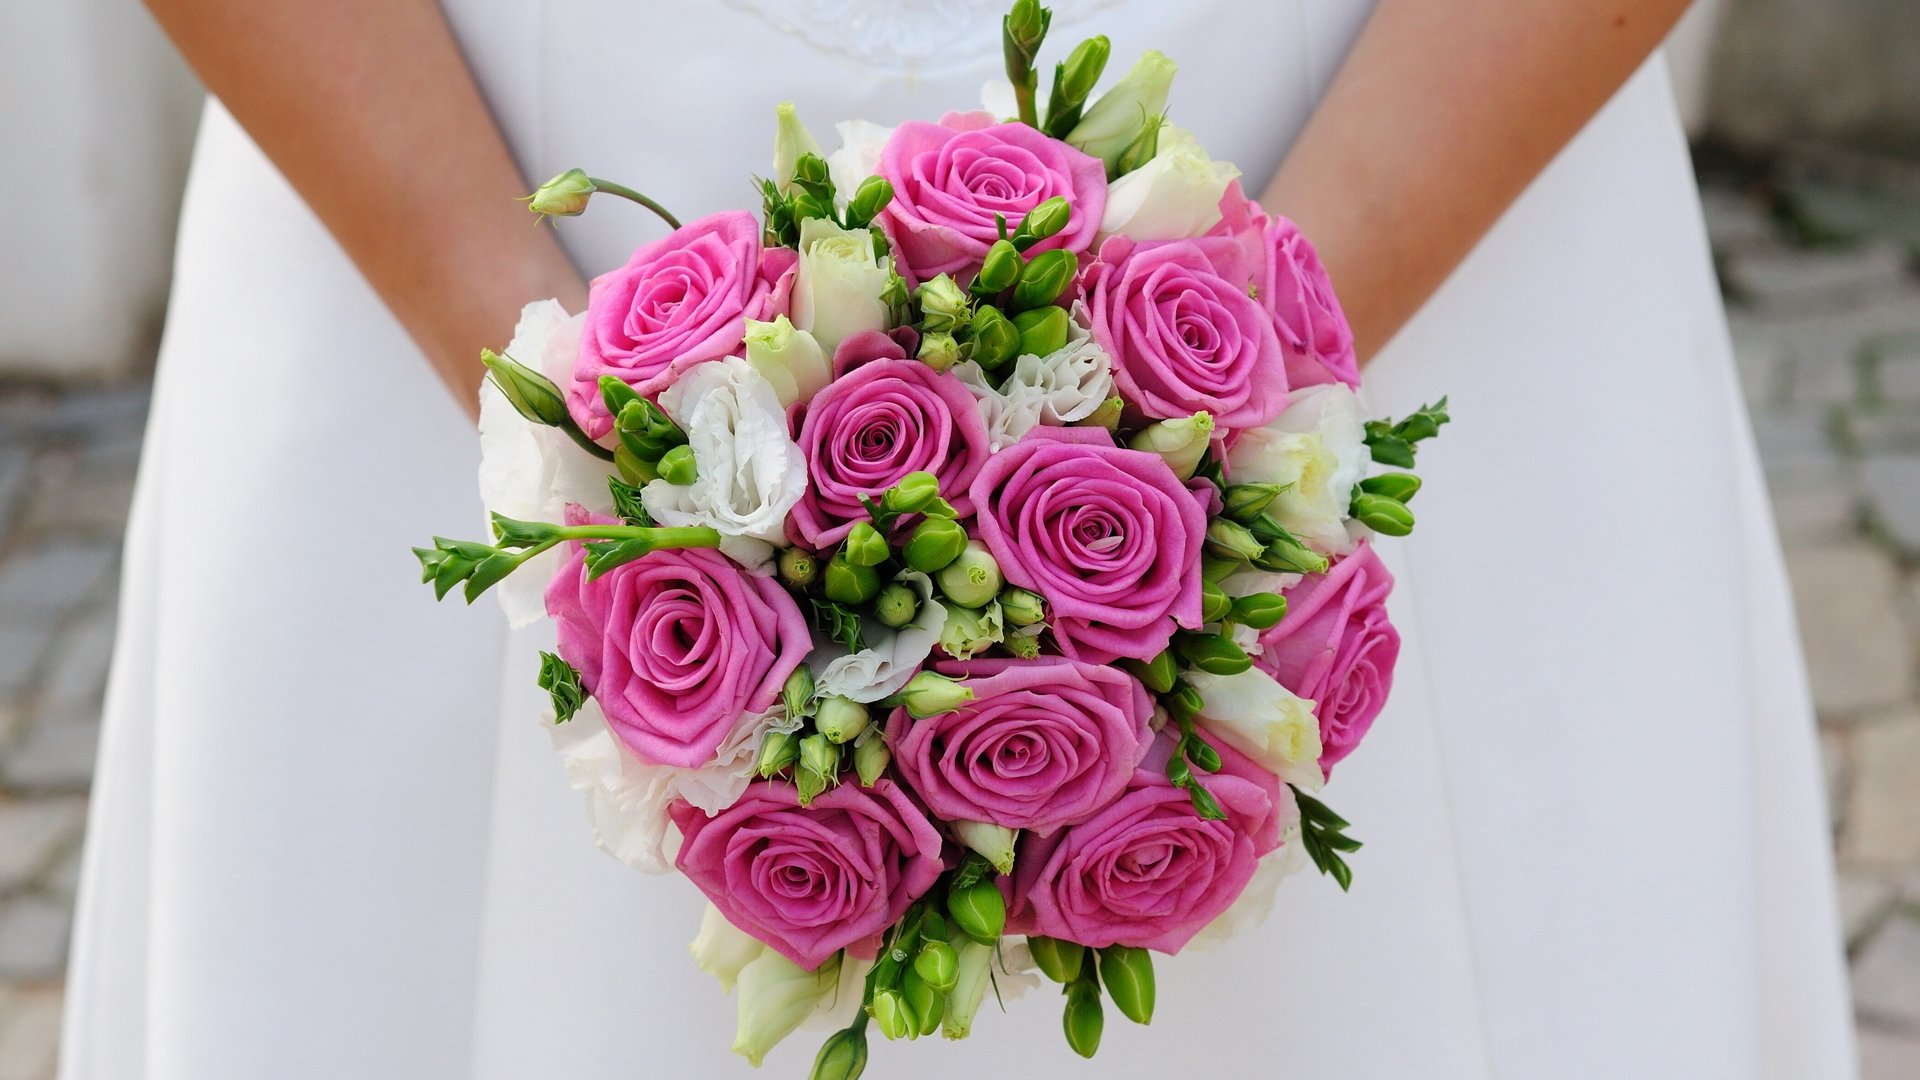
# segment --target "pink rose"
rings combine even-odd
[[[796,542],[818,549],[840,542],[854,522],[869,518],[860,496],[876,497],[915,470],[935,474],[941,492],[963,517],[971,512],[972,503],[965,493],[988,454],[988,435],[973,396],[960,381],[916,361],[880,358],[863,364],[831,383],[805,406],[796,440],[807,460],[809,486],[789,517],[789,530]]]
[[[958,114],[940,124],[909,122],[899,125],[881,152],[879,171],[893,186],[896,196],[878,220],[893,241],[901,273],[913,285],[945,272],[963,277],[973,273],[999,235],[995,219],[999,214],[1011,231],[1030,210],[1050,197],[1064,197],[1070,205],[1070,222],[1062,232],[1033,247],[1027,255],[1058,248],[1079,252],[1091,243],[1105,208],[1106,186],[1103,162],[1018,122],[978,126],[974,114]]]
[[[686,802],[676,802],[669,811],[685,840],[674,862],[733,924],[804,968],[814,970],[838,950],[883,932],[932,886],[944,868],[941,836],[896,783],[882,778],[869,789],[848,781],[830,789],[801,809],[794,786],[785,782],[755,782],[734,805],[710,817]]]
[[[1115,447],[1104,429],[1042,426],[990,458],[974,481],[972,491],[979,537],[987,545],[1008,581],[1044,596],[1054,614],[1050,629],[1062,653],[1096,665],[1124,657],[1149,659],[1166,647],[1177,625],[1196,628],[1201,622],[1199,559],[1207,524],[1203,505],[1156,454]]]
[[[1352,752],[1367,732],[1388,697],[1401,641],[1384,606],[1394,581],[1369,545],[1362,544],[1351,554],[1337,560],[1324,575],[1310,575],[1286,593],[1288,613],[1277,625],[1261,633],[1258,666],[1295,694],[1315,701],[1323,748],[1320,765],[1324,772]]]
[[[583,547],[575,543],[545,594],[548,614],[557,622],[559,655],[580,671],[582,682],[601,707],[613,732],[641,759],[657,764],[690,768],[706,764],[743,714],[768,709],[812,646],[809,628],[795,601],[773,578],[752,576],[712,549],[662,550],[612,569],[591,582],[586,576]],[[568,521],[610,523],[611,519],[586,514],[570,507]]]
[[[1156,419],[1181,417],[1206,409],[1221,427],[1231,430],[1261,426],[1280,414],[1289,400],[1286,361],[1272,316],[1248,294],[1260,270],[1254,252],[1242,238],[1211,236],[1136,245],[1126,237],[1110,237],[1081,278],[1094,338],[1113,358],[1113,376],[1118,390],[1135,416]]]
[[[1097,948],[1120,944],[1175,953],[1234,902],[1252,877],[1257,859],[1279,847],[1282,830],[1298,815],[1290,793],[1272,776],[1226,745],[1217,746],[1225,765],[1219,773],[1194,775],[1226,812],[1226,821],[1201,819],[1187,792],[1172,785],[1164,771],[1174,743],[1171,735],[1159,737],[1121,796],[1090,819],[1045,837],[1029,836],[1018,850],[1009,906],[1008,932],[1051,936]]]
[[[597,385],[602,375],[616,375],[644,396],[654,396],[694,364],[738,353],[743,343],[746,319],[770,319],[783,304],[797,256],[789,249],[762,249],[760,224],[746,211],[732,211],[699,219],[636,251],[625,266],[597,277],[591,285],[587,316],[568,398],[569,410],[587,433],[597,439],[613,428]]]
[[[977,821],[1044,834],[1088,818],[1121,794],[1151,742],[1152,701],[1142,684],[1119,669],[1054,657],[1028,661],[981,659],[939,665],[943,674],[966,679],[974,699],[953,711],[915,722],[904,708],[894,710],[885,732],[895,765],[934,816],[941,819]]]
[[[1352,332],[1327,274],[1313,246],[1290,219],[1275,216],[1265,224],[1263,235],[1266,264],[1259,295],[1274,318],[1285,353],[1289,386],[1295,388],[1338,382],[1358,388],[1360,379]]]

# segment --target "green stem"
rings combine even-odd
[[[616,459],[613,451],[602,446],[593,440],[575,423],[569,419],[567,423],[560,425],[564,432],[583,449],[597,458],[610,462]]]
[[[1014,80],[1014,87],[1018,109],[1019,119],[1030,127],[1039,128],[1035,98],[1037,80],[1033,71],[1029,69],[1024,78]]]
[[[630,200],[654,212],[672,229],[679,229],[681,225],[677,218],[655,200],[635,190],[620,184],[595,177],[589,177],[589,181],[597,191],[604,191]]]

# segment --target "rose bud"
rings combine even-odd
[[[815,683],[811,670],[802,664],[789,676],[783,688],[782,701],[788,718],[797,718],[811,715],[810,704],[815,691]]]
[[[955,925],[970,938],[979,943],[989,945],[996,943],[1003,933],[1006,919],[1005,901],[998,887],[990,877],[983,876],[965,889],[950,889],[947,898],[947,910]]]
[[[1008,635],[1003,642],[1004,647],[1015,657],[1024,660],[1033,660],[1040,656],[1040,643],[1037,633],[1016,632]]]
[[[816,730],[833,744],[843,744],[857,737],[866,730],[870,722],[869,711],[865,705],[839,695],[830,695],[820,700],[815,717]],[[836,752],[834,765],[837,769],[838,757]]]
[[[966,607],[978,608],[986,604],[996,596],[1004,583],[999,566],[985,545],[978,541],[968,541],[960,555],[938,571],[937,580],[942,592],[956,603]]]
[[[531,212],[544,217],[577,216],[586,210],[590,196],[598,190],[584,170],[574,168],[557,175],[542,184],[530,195],[525,198]]]
[[[1215,519],[1207,526],[1206,545],[1208,551],[1224,559],[1246,562],[1260,557],[1266,553],[1266,546],[1259,541],[1247,527],[1225,519]]]
[[[1035,934],[1027,939],[1028,948],[1036,964],[1045,976],[1053,981],[1064,984],[1074,981],[1081,971],[1085,950],[1084,946],[1067,940]]]
[[[1020,351],[1021,355],[1048,356],[1065,347],[1068,341],[1070,321],[1066,310],[1056,306],[1046,306],[1023,312],[1013,317],[1014,326],[1020,331]]]
[[[910,623],[918,613],[919,599],[914,590],[905,585],[895,582],[884,587],[874,601],[875,616],[884,625],[897,629]]]
[[[1076,422],[1075,426],[1104,428],[1110,432],[1116,430],[1124,415],[1125,401],[1118,394],[1110,397],[1085,418]]]
[[[923,573],[934,573],[951,564],[965,549],[968,542],[964,528],[950,518],[927,518],[913,532],[903,550],[903,556],[910,568]]]
[[[787,409],[797,402],[808,401],[831,381],[831,361],[817,339],[810,333],[797,329],[786,314],[778,314],[772,321],[748,321],[744,339],[746,362],[772,384],[782,407]]]
[[[1155,1002],[1155,983],[1151,955],[1146,949],[1117,945],[1099,950],[1099,972],[1108,996],[1127,1018],[1138,1024],[1150,1024]]]
[[[938,640],[940,647],[950,656],[957,660],[967,660],[1001,640],[1004,635],[1004,624],[997,603],[991,603],[987,608],[978,610],[956,605],[950,606]]]

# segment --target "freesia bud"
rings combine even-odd
[[[821,579],[823,592],[827,599],[843,604],[861,604],[876,597],[881,588],[880,574],[874,567],[855,564],[836,554],[825,566]]]
[[[1242,648],[1224,635],[1184,633],[1176,636],[1173,648],[1177,656],[1189,666],[1213,675],[1234,675],[1251,668],[1251,660]]]
[[[764,779],[769,779],[797,762],[799,755],[799,740],[791,733],[778,730],[770,730],[763,736],[756,764],[756,772]]]
[[[873,175],[863,181],[849,201],[847,216],[850,228],[866,228],[893,199],[894,190],[890,182],[881,176]]]
[[[901,992],[907,1006],[913,1028],[908,1038],[929,1034],[939,1029],[945,1006],[944,996],[932,987],[918,974],[916,969],[909,967],[902,977]]]
[[[1141,430],[1129,443],[1133,449],[1159,454],[1180,480],[1190,479],[1208,449],[1215,427],[1213,415],[1203,409],[1187,417],[1159,421]]]
[[[1244,524],[1258,518],[1284,489],[1284,485],[1273,483],[1238,483],[1226,485],[1223,495],[1225,515],[1235,521]]]
[[[947,910],[955,926],[976,942],[989,945],[996,943],[1003,933],[1006,915],[1004,898],[992,878],[983,876],[966,888],[949,888],[947,900]]]
[[[546,426],[564,427],[573,424],[563,396],[556,385],[534,370],[492,350],[482,349],[481,358],[494,384],[518,413],[529,421]]]
[[[1029,950],[1036,964],[1045,976],[1055,982],[1066,984],[1077,979],[1081,971],[1086,947],[1080,944],[1062,939],[1040,936],[1031,936],[1026,940]]]
[[[1097,1053],[1104,1027],[1104,1019],[1099,990],[1095,983],[1085,980],[1078,980],[1068,986],[1063,1023],[1066,1040],[1075,1053],[1090,1059]]]
[[[1262,555],[1254,561],[1261,568],[1274,572],[1312,574],[1325,573],[1329,564],[1325,556],[1309,549],[1290,536],[1280,536],[1267,543]]]
[[[698,966],[717,979],[724,993],[731,993],[741,972],[766,949],[764,944],[732,925],[716,907],[710,903],[706,907],[698,934],[688,947]]]
[[[1098,81],[1110,57],[1111,45],[1108,37],[1101,35],[1081,42],[1056,69],[1053,90],[1048,102],[1047,133],[1056,138],[1062,138],[1070,132],[1082,116],[1085,103]]]
[[[952,333],[935,331],[922,336],[917,358],[937,372],[945,371],[962,358],[963,351],[958,341]]]
[[[964,937],[956,941],[957,967],[955,986],[949,993],[946,1013],[943,1023],[943,1034],[950,1039],[960,1039],[969,1036],[972,1023],[991,983],[991,966],[995,950],[993,946],[981,944]]]
[[[1083,118],[1065,138],[1068,143],[1102,160],[1107,165],[1110,177],[1115,176],[1121,157],[1140,136],[1143,124],[1150,123],[1156,126],[1165,110],[1176,65],[1158,50],[1149,50],[1120,82],[1112,87],[1084,112]]]
[[[1036,0],[1016,0],[1003,22],[1003,37],[1009,67],[1014,66],[1016,50],[1026,66],[1031,66],[1050,24],[1051,12]]]
[[[1012,874],[1018,832],[1011,828],[978,821],[956,820],[951,823],[955,836],[961,843],[987,860],[1000,875]]]
[[[1233,600],[1220,585],[1212,581],[1202,580],[1202,621],[1206,623],[1219,622],[1226,618],[1232,608]]]
[[[1069,203],[1063,196],[1054,196],[1038,204],[1024,216],[1016,231],[1016,245],[1020,239],[1036,242],[1047,239],[1061,232],[1069,222],[1071,214]]]
[[[773,386],[783,408],[809,400],[831,380],[830,360],[818,340],[810,333],[797,329],[786,315],[777,315],[772,322],[747,321],[744,341],[746,361]]]
[[[1385,495],[1362,493],[1352,500],[1352,515],[1370,528],[1383,535],[1398,537],[1408,535],[1414,527],[1414,517],[1404,503]]]
[[[686,444],[680,444],[666,451],[659,460],[657,467],[661,478],[670,484],[680,486],[691,485],[697,477],[697,463],[691,448]]]
[[[958,973],[958,954],[949,942],[936,939],[924,942],[914,962],[914,969],[929,986],[942,994],[949,993],[954,989]]]
[[[972,302],[950,275],[942,273],[921,284],[915,291],[914,295],[920,306],[922,314],[921,327],[929,333],[955,332],[964,328],[972,316]]]
[[[894,696],[895,703],[907,709],[913,719],[923,719],[954,710],[974,698],[973,691],[954,679],[924,669],[912,677],[900,693]]]
[[[797,588],[804,588],[812,584],[818,574],[818,563],[813,554],[803,549],[795,547],[783,550],[779,559],[779,574],[783,581],[790,586]]]
[[[1148,118],[1141,128],[1134,141],[1124,150],[1115,166],[1116,173],[1122,177],[1138,170],[1158,156],[1161,134],[1166,126],[1165,117],[1161,115]]]
[[[904,1039],[915,1026],[910,1021],[909,1010],[899,991],[884,987],[875,991],[868,1010],[879,1030],[889,1040]]]
[[[857,1080],[863,1073],[869,1057],[868,1043],[863,1028],[856,1026],[835,1032],[822,1046],[816,1057],[809,1080]]]
[[[938,478],[930,472],[918,471],[908,474],[883,494],[881,502],[883,510],[899,513],[916,513],[925,510],[939,494]]]
[[[1247,626],[1255,630],[1269,629],[1284,618],[1288,605],[1285,597],[1274,593],[1257,593],[1246,596],[1234,598],[1226,620]]]
[[[1065,347],[1068,340],[1070,321],[1066,310],[1055,305],[1022,312],[1013,317],[1013,321],[1021,336],[1020,351],[1021,355],[1047,356]]]
[[[910,623],[917,614],[919,607],[919,598],[917,593],[907,586],[896,582],[885,586],[874,601],[875,617],[886,626],[897,629]]]
[[[972,284],[972,291],[978,295],[993,295],[1012,287],[1020,280],[1024,264],[1018,248],[1009,240],[1002,239],[995,242],[984,257],[983,263]]]
[[[891,762],[891,753],[884,739],[875,731],[857,742],[854,753],[854,764],[861,786],[870,787],[878,780]]]
[[[1259,541],[1247,527],[1225,519],[1215,519],[1209,523],[1206,539],[1207,550],[1221,558],[1246,562],[1262,556],[1266,551],[1266,546]]]
[[[732,1049],[758,1067],[768,1052],[803,1022],[838,985],[840,958],[838,954],[811,973],[772,949],[766,949],[738,973],[738,1026]]]
[[[1422,486],[1421,478],[1414,473],[1399,472],[1380,475],[1362,480],[1358,486],[1362,492],[1380,495],[1404,503],[1410,502]]]
[[[951,518],[929,517],[921,522],[912,533],[903,549],[903,558],[912,569],[924,573],[934,573],[953,563],[965,549],[968,542],[964,528]]]
[[[1145,662],[1134,660],[1123,661],[1123,666],[1132,673],[1154,694],[1165,694],[1172,690],[1178,677],[1178,663],[1171,649],[1164,649],[1150,660]]]
[[[1043,622],[1045,618],[1045,606],[1043,598],[1031,591],[1016,587],[1009,587],[1002,591],[999,599],[1004,618],[1008,624],[1018,627],[1024,627]]]
[[[543,217],[578,216],[586,210],[590,197],[598,189],[583,170],[575,168],[559,174],[542,184],[526,199],[532,212]]]
[[[892,554],[886,540],[872,524],[862,521],[854,524],[843,541],[842,554],[848,562],[860,567],[875,567],[886,561]]]
[[[816,711],[815,724],[818,732],[833,744],[843,744],[859,736],[868,728],[870,720],[868,706],[839,695],[829,695],[821,700]],[[837,750],[834,755],[834,765],[837,770],[839,755]]]
[[[1077,257],[1070,251],[1058,249],[1041,253],[1027,262],[1014,289],[1013,306],[1020,310],[1037,308],[1052,304],[1064,293],[1078,271]]]
[[[792,174],[796,185],[809,190],[808,193],[821,197],[825,197],[831,194],[830,172],[826,161],[816,150],[802,154],[798,157]]]
[[[999,566],[986,546],[978,541],[968,541],[960,555],[938,571],[936,579],[941,591],[956,603],[966,607],[981,607],[994,598],[1004,583]]]
[[[1099,972],[1108,996],[1124,1016],[1138,1024],[1150,1024],[1155,1002],[1155,983],[1151,955],[1143,948],[1116,945],[1099,950]]]
[[[990,371],[998,369],[1020,354],[1020,334],[1018,328],[998,309],[990,305],[982,305],[976,312],[970,325],[971,358],[983,368]]]

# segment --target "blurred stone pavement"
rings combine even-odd
[[[1835,821],[1844,914],[1867,1080],[1920,1078],[1920,656],[1920,273],[1920,216],[1903,205],[1829,196],[1818,213],[1752,183],[1709,182],[1705,199],[1729,303],[1733,339],[1792,573],[1820,717],[1820,740]],[[120,542],[146,407],[147,385],[71,390],[0,384],[0,1080],[45,1080],[53,1072],[67,934],[101,699],[114,625]]]

